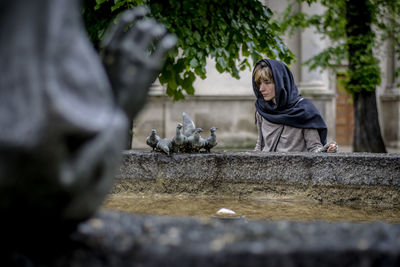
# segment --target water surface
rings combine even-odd
[[[249,220],[285,220],[308,221],[316,220],[331,221],[347,221],[360,222],[383,221],[394,223],[400,223],[400,208],[388,208],[368,206],[344,206],[329,204],[323,204],[316,202],[299,201],[280,199],[250,199],[199,197],[194,197],[182,195],[155,194],[149,195],[119,194],[111,194],[105,201],[102,208],[108,210],[114,210],[137,214],[148,214],[178,216],[210,217],[215,216],[217,211],[221,208],[226,208],[235,211],[237,216],[243,216]]]

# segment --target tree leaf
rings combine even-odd
[[[193,58],[189,61],[191,62],[189,63],[192,68],[195,68],[199,66],[199,62],[198,62],[197,58]]]

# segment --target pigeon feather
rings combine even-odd
[[[194,123],[190,116],[186,113],[184,112],[182,113],[183,119],[183,134],[187,137],[192,136],[192,135],[195,131],[196,128]]]
[[[157,150],[158,150],[167,154],[167,155],[171,155],[170,154],[172,147],[172,141],[166,138],[162,139],[157,143]]]

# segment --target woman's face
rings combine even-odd
[[[270,101],[272,100],[276,105],[275,100],[275,87],[274,83],[270,80],[263,80],[260,84],[260,85],[259,89],[265,101]]]

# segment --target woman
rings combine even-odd
[[[260,151],[295,152],[336,152],[338,147],[334,141],[326,145],[327,129],[326,125],[322,117],[310,100],[302,98],[294,82],[293,76],[291,72],[285,64],[279,61],[268,59],[263,59],[256,63],[253,73],[252,79],[253,89],[257,99],[255,104],[256,108],[256,122],[258,130],[258,138],[255,150]]]

